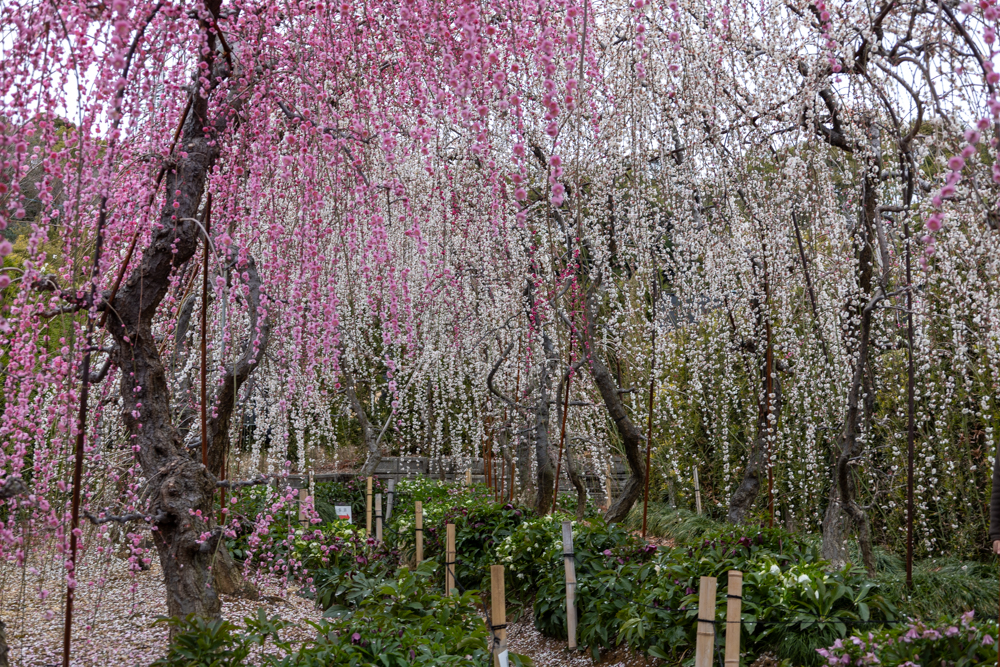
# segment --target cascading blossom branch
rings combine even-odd
[[[381,430],[400,428],[408,389],[461,361],[463,340],[477,335],[467,300],[441,298],[463,290],[467,268],[501,258],[526,194],[512,174],[526,174],[527,145],[537,144],[549,158],[552,204],[566,196],[558,147],[561,122],[579,111],[596,63],[587,35],[588,3],[531,0],[275,3],[252,0],[160,1],[117,0],[108,4],[20,2],[4,5],[0,19],[18,30],[5,36],[0,61],[0,227],[19,243],[0,240],[3,347],[0,482],[31,477],[30,493],[0,500],[15,518],[0,527],[0,556],[25,561],[24,536],[43,527],[59,551],[70,552],[68,535],[77,532],[80,552],[108,556],[106,522],[98,533],[73,524],[70,482],[75,455],[82,456],[81,512],[103,522],[129,517],[136,534],[152,535],[169,588],[206,572],[214,545],[234,529],[217,521],[215,480],[225,475],[237,406],[256,405],[256,428],[271,435],[271,472],[282,474],[291,437],[331,442],[330,414],[345,406],[345,373],[383,368],[393,415]],[[170,613],[216,613],[216,592],[199,580],[171,599]],[[76,448],[81,379],[91,390],[81,449]],[[193,484],[199,491],[182,502],[166,493],[171,484]],[[148,558],[134,539],[133,560]]]

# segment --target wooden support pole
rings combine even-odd
[[[380,544],[383,540],[383,534],[382,527],[383,529],[382,514],[382,493],[375,494],[375,503],[376,539]]]
[[[717,583],[715,577],[701,577],[699,589],[699,600],[697,616],[698,620],[696,642],[695,667],[712,667],[713,661],[715,630],[715,608]]]
[[[423,526],[422,501],[415,501],[415,559],[418,566],[423,560]]]
[[[606,481],[605,479],[607,502],[608,508],[610,508],[612,504],[612,471],[610,463],[606,463]]]
[[[698,470],[695,466],[693,476],[695,491],[696,511],[698,515],[702,515],[702,506]]]
[[[445,563],[446,567],[445,578],[445,594],[450,597],[452,589],[455,588],[455,561],[456,557],[455,548],[455,525],[449,522],[446,526],[446,554]]]
[[[494,667],[508,667],[505,594],[504,569],[503,565],[491,565],[491,615],[493,642]]]
[[[298,517],[299,524],[307,522],[306,503],[308,495],[308,489],[304,488],[300,488],[298,492],[298,504],[299,506]]]
[[[472,483],[472,472],[471,467],[466,470],[465,480],[465,484],[467,487],[471,487]]]
[[[366,482],[366,525],[365,536],[367,537],[371,535],[372,531],[372,477],[368,476]]]
[[[725,641],[725,652],[724,667],[740,667],[741,608],[742,602],[742,572],[731,569],[728,573],[727,606]]]
[[[565,568],[566,594],[566,605],[568,646],[569,650],[577,650],[577,623],[576,594],[577,582],[576,577],[572,525],[571,521],[563,521],[562,526],[563,553]]]
[[[385,519],[386,523],[390,520],[392,513],[395,491],[396,481],[395,477],[388,480],[387,505]]]

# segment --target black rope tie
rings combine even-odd
[[[508,625],[507,623],[503,623],[505,624],[494,625],[490,625],[491,630],[494,632],[498,630],[503,630],[507,629]]]
[[[566,559],[575,558],[575,554],[572,552],[564,552],[563,555],[564,559]]]
[[[731,599],[737,599],[742,601],[743,597],[740,595],[727,594],[726,598]]]

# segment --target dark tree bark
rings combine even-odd
[[[551,372],[558,361],[551,339],[543,331],[543,347],[545,354],[545,359],[541,366],[539,378],[539,396],[535,411],[535,421],[534,425],[537,490],[535,501],[535,511],[539,516],[547,514],[552,507],[555,479],[555,467],[550,454],[549,437],[548,433],[550,417],[549,398],[551,387]]]
[[[769,411],[767,400],[759,400],[758,405],[758,416],[755,441],[742,480],[730,500],[727,518],[730,523],[739,524],[744,523],[759,493],[762,473],[765,477],[767,468]],[[770,403],[770,413],[775,416],[774,425],[780,417],[783,402],[780,382],[776,374],[772,374],[772,386],[775,396]],[[761,363],[762,388],[767,392],[766,383],[767,363]]]
[[[9,667],[8,656],[9,652],[6,640],[6,634],[4,621],[0,620],[0,667]]]
[[[375,433],[369,420],[365,409],[357,394],[355,377],[347,365],[346,352],[341,354],[341,372],[345,382],[345,388],[349,401],[361,428],[362,439],[366,449],[366,459],[358,473],[358,477],[365,478],[373,475],[381,459],[379,447],[379,438]]]
[[[578,520],[582,520],[586,511],[587,490],[578,470],[572,451],[572,434],[567,431],[565,435],[565,453],[567,474],[577,493],[576,515]],[[565,385],[569,380],[569,374],[576,371],[582,364],[578,363],[567,367],[562,375],[556,393],[556,423],[563,423],[563,417],[564,402],[558,398],[564,396]]]
[[[620,522],[627,516],[631,508],[641,495],[646,473],[642,449],[645,438],[626,412],[619,388],[598,352],[596,316],[597,307],[596,296],[600,283],[598,278],[587,289],[583,311],[584,319],[583,326],[578,328],[577,333],[591,375],[601,395],[609,414],[621,437],[630,475],[617,498],[608,510],[604,518],[609,523]],[[580,266],[577,277],[590,282]]]
[[[884,297],[884,292],[880,287],[873,295],[873,281],[875,234],[875,219],[877,215],[877,181],[881,166],[878,129],[874,122],[870,122],[869,132],[870,154],[865,161],[865,171],[862,182],[862,210],[854,238],[859,290],[857,306],[848,306],[851,324],[848,331],[854,333],[857,343],[857,354],[848,393],[848,403],[840,440],[840,451],[834,467],[834,479],[823,523],[823,556],[836,567],[846,562],[845,538],[848,530],[852,525],[856,531],[863,562],[870,575],[874,576],[875,568],[867,513],[856,503],[854,483],[850,466],[862,453],[864,444],[859,442],[860,423],[863,412],[862,395],[865,386],[870,347],[872,316],[878,304]]]
[[[207,467],[191,458],[173,421],[166,374],[152,328],[153,319],[169,287],[171,275],[195,255],[201,236],[197,218],[208,176],[220,156],[221,141],[232,106],[223,103],[214,118],[209,112],[209,101],[193,83],[190,110],[181,131],[178,149],[170,157],[165,171],[163,208],[149,243],[136,266],[112,300],[105,325],[115,344],[112,360],[121,369],[120,394],[124,400],[123,419],[147,483],[148,513],[152,518],[153,540],[158,552],[166,586],[168,612],[172,617],[197,616],[214,617],[220,614],[220,602],[212,581],[211,569],[217,558],[221,529],[214,523],[213,501],[217,480]],[[205,26],[210,46],[201,58],[216,81],[231,75],[224,59],[216,59],[215,35]],[[209,11],[218,13],[219,2],[208,2]]]

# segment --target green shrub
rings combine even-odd
[[[235,667],[244,665],[253,656],[265,667],[341,667],[377,664],[386,667],[432,666],[467,667],[481,666],[491,661],[488,631],[479,614],[479,601],[471,592],[446,598],[432,583],[438,576],[438,565],[432,561],[426,561],[414,571],[403,570],[372,588],[352,609],[333,607],[323,621],[309,624],[316,630],[316,637],[297,646],[280,638],[279,633],[288,626],[276,617],[268,618],[261,609],[257,618],[245,618],[245,631],[223,620],[208,621],[193,617],[179,621],[171,620],[176,632],[165,657],[154,663],[154,667]],[[511,653],[510,664],[521,667],[531,666],[531,660]],[[273,646],[267,653],[262,649],[269,640]]]

